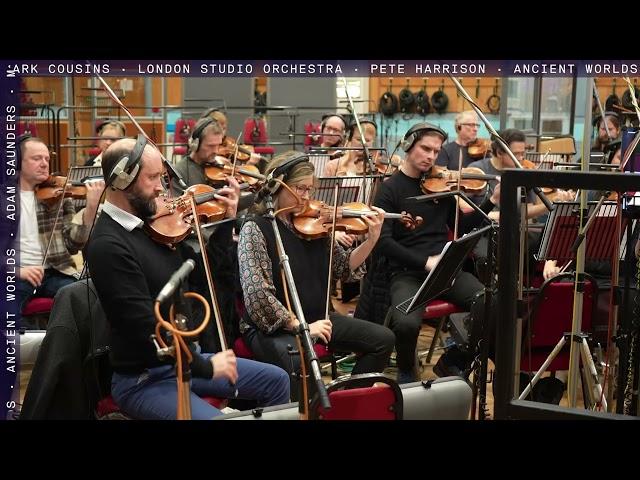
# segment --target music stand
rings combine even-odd
[[[462,266],[465,260],[475,247],[480,238],[493,227],[489,226],[472,232],[454,241],[447,242],[442,252],[442,257],[434,269],[430,271],[427,277],[414,296],[400,303],[396,308],[406,315],[420,308],[433,299],[439,296],[451,287],[455,278]]]
[[[558,202],[547,220],[537,259],[542,260],[550,259],[563,261],[575,259],[580,240],[584,238],[588,227],[584,260],[612,260],[614,247],[620,240],[616,238],[617,202],[588,202],[587,207],[588,212],[584,217],[590,219],[583,228],[580,228],[580,204],[576,202]],[[568,341],[579,342],[580,354],[583,365],[587,369],[586,382],[591,404],[596,404],[601,397],[603,408],[607,410],[607,401],[603,394],[603,389],[599,382],[596,370],[587,341],[588,335],[577,331],[564,334],[519,397],[524,400],[546,370]],[[580,286],[575,290],[579,293],[583,292],[584,287]],[[578,275],[578,282],[584,282],[583,275]],[[624,218],[622,229],[627,224]]]
[[[102,166],[77,166],[76,167],[70,168],[68,174],[68,181],[82,181],[86,179],[93,178],[103,177]],[[77,211],[86,206],[86,199],[73,199],[74,206]]]

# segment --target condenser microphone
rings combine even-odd
[[[170,178],[171,177],[176,181],[181,189],[186,190],[188,187],[180,175],[172,164],[163,156],[163,160]]]
[[[183,263],[181,267],[172,274],[169,280],[161,290],[157,296],[156,301],[162,303],[169,297],[173,295],[176,290],[189,275],[193,270],[195,266],[195,260],[189,259]]]

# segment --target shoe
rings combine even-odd
[[[540,379],[534,387],[533,390],[533,400],[539,402],[559,405],[565,389],[565,384],[557,378],[553,377],[546,377]]]
[[[452,347],[443,354],[433,368],[433,373],[440,377],[453,376],[458,376],[466,379],[468,375],[466,372],[471,364],[472,358],[470,355],[457,347]]]
[[[398,369],[397,376],[397,380],[398,384],[403,384],[416,382],[418,380],[414,371],[406,371]]]

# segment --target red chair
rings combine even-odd
[[[462,310],[452,303],[436,299],[427,303],[423,315],[423,319],[436,328],[431,344],[427,353],[416,351],[416,355],[417,363],[421,363],[421,359],[426,356],[426,363],[430,363],[433,353],[435,349],[435,345],[446,322],[450,314],[461,312]],[[383,325],[389,327],[392,313],[395,307],[391,306],[388,310]]]
[[[520,367],[521,371],[536,372],[542,365],[564,334],[572,331],[573,303],[574,292],[573,273],[564,273],[545,281],[534,301],[531,314],[523,336],[523,347]],[[581,332],[587,332],[591,331],[594,308],[597,302],[597,286],[594,278],[585,273],[585,285],[583,297],[583,310]],[[570,342],[567,342],[563,349],[555,358],[548,367],[549,371],[565,370],[569,369],[569,352]]]
[[[252,117],[245,120],[243,131],[243,143],[254,146],[255,153],[265,155],[272,155],[276,152],[274,148],[266,145],[268,142],[265,120],[259,117]]]
[[[22,317],[28,317],[32,319],[34,324],[39,328],[46,329],[50,313],[53,307],[54,299],[49,297],[34,297],[27,301],[27,302],[24,306],[21,313]]]
[[[331,405],[330,410],[325,410],[320,404],[319,395],[315,395],[311,403],[309,413],[310,419],[317,420],[401,420],[403,416],[403,396],[400,388],[396,381],[379,373],[369,373],[342,377],[327,385],[327,391]]]
[[[331,363],[332,380],[337,378],[337,363],[335,357],[329,348],[325,344],[316,343],[314,346],[314,350],[319,360]],[[253,359],[255,358],[253,353],[247,345],[243,337],[238,337],[235,341],[232,349],[235,353],[237,357],[249,359]]]
[[[27,121],[20,121],[18,125],[18,135],[28,134],[33,137],[37,137],[38,135],[37,125],[35,123]]]
[[[186,155],[188,151],[188,145],[191,134],[196,123],[195,119],[189,119],[179,118],[176,122],[175,127],[173,155]]]
[[[423,321],[435,327],[434,335],[427,353],[421,352],[417,354],[418,362],[425,356],[427,364],[431,363],[432,358],[435,348],[436,343],[440,337],[440,335],[449,316],[454,313],[462,312],[462,309],[461,309],[452,303],[440,300],[433,300],[426,305],[423,315]]]
[[[123,413],[115,402],[112,396],[108,395],[99,401],[96,407],[96,416],[98,420],[131,420],[132,418]],[[216,408],[221,409],[226,407],[229,400],[215,397],[201,397],[205,401]]]

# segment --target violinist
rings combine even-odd
[[[457,136],[454,142],[448,143],[441,149],[435,164],[446,167],[450,170],[457,170],[459,166],[459,155],[462,150],[462,168],[466,167],[475,160],[469,153],[469,146],[477,140],[478,131],[480,127],[479,119],[474,110],[464,111],[456,115],[454,122],[455,131]]]
[[[323,176],[351,176],[364,174],[367,170],[367,163],[365,157],[365,152],[362,148],[361,150],[348,150],[346,154],[340,157],[327,162],[324,169]],[[364,119],[360,122],[367,147],[373,147],[377,132],[377,125],[373,120]],[[350,147],[363,148],[363,143],[356,123],[354,122],[349,129],[346,147]]]
[[[322,132],[320,147],[323,148],[329,149],[329,155],[333,154],[335,150],[342,146],[347,126],[347,123],[343,116],[338,114],[331,114],[323,116],[321,124],[321,134]]]
[[[225,114],[219,108],[210,108],[204,112],[200,118],[210,118],[218,122],[218,123],[222,129],[223,135],[223,140],[222,144],[230,143],[234,144],[232,148],[235,148],[235,140],[227,136],[228,124],[228,120]],[[252,151],[249,154],[246,164],[258,166],[262,172],[263,169],[261,168],[264,159],[258,154]],[[246,149],[252,147],[247,145],[242,145],[239,147]]]
[[[87,241],[104,186],[104,182],[98,182],[87,185],[87,206],[80,225],[72,222],[75,211],[72,200],[60,198],[37,200],[36,191],[38,186],[49,179],[49,165],[50,155],[46,144],[38,137],[24,136],[19,139],[19,150],[21,159],[20,176],[20,266],[17,293],[21,308],[34,293],[38,296],[53,297],[60,288],[75,281],[78,274],[75,264],[71,256],[77,253]],[[57,218],[59,203],[64,202]],[[30,325],[21,325],[25,327],[33,327]]]
[[[135,419],[175,419],[177,400],[176,376],[172,357],[161,361],[150,338],[156,323],[153,308],[155,297],[185,259],[180,243],[175,250],[151,239],[142,227],[156,211],[156,199],[164,190],[161,179],[164,171],[161,155],[157,149],[145,143],[141,134],[137,142],[131,139],[119,140],[104,152],[102,166],[107,185],[106,201],[88,246],[88,261],[94,283],[110,327],[111,350],[110,361],[113,368],[112,395],[121,410]],[[232,349],[212,354],[202,354],[194,344],[189,344],[193,359],[191,366],[191,407],[193,419],[209,419],[222,413],[199,397],[204,396],[233,397],[237,388],[237,398],[257,401],[262,406],[286,403],[289,399],[289,383],[285,372],[273,366],[235,357]],[[224,239],[218,230],[208,241],[208,249],[219,249],[210,253],[210,258],[221,252],[230,241],[230,230]],[[227,215],[235,215],[237,208],[237,185],[224,193],[223,201],[227,206]],[[113,172],[124,170],[118,176]],[[169,313],[163,309],[164,318]]]
[[[126,130],[125,126],[122,122],[115,120],[105,120],[96,127],[96,134],[101,138],[97,143],[98,148],[100,149],[100,153],[96,156],[90,158],[85,162],[85,166],[99,166],[102,158],[102,153],[116,140],[125,136],[126,134]]]
[[[328,237],[306,240],[295,230],[293,216],[303,210],[305,201],[309,200],[314,190],[314,168],[307,156],[296,152],[289,152],[274,157],[267,168],[267,175],[272,172],[284,182],[271,189],[280,234],[288,257],[302,306],[312,337],[338,351],[352,351],[359,353],[353,373],[382,372],[386,366],[394,344],[393,334],[387,327],[331,312],[329,319],[325,318],[330,246]],[[247,220],[241,230],[238,251],[240,277],[247,313],[241,321],[240,329],[247,344],[259,360],[275,364],[290,372],[299,372],[300,357],[288,355],[287,345],[295,345],[294,331],[299,325],[298,318],[289,314],[280,273],[281,269],[271,222],[260,214],[266,210],[263,202],[256,206],[256,216]],[[368,239],[355,249],[345,249],[334,241],[332,271],[334,276],[342,279],[362,277],[364,262],[377,242],[383,220],[381,215],[365,218],[368,229]],[[296,395],[298,383],[296,377],[292,377],[292,395]],[[385,213],[380,209],[373,209],[380,214]]]
[[[510,156],[502,147],[500,143],[494,141],[491,146],[492,152],[492,157],[476,161],[468,166],[478,168],[486,174],[500,176],[504,169],[509,168],[516,168],[515,164]],[[525,158],[526,148],[526,137],[522,131],[515,129],[506,129],[498,133],[518,160],[521,164]],[[546,208],[533,192],[529,191],[527,194],[527,218],[531,219],[539,216],[547,212]],[[560,201],[567,201],[572,199],[572,195],[565,191],[557,191],[557,197],[553,200]],[[486,195],[490,196],[499,182],[498,180],[488,180],[488,185]],[[499,208],[497,208],[488,216],[497,221],[499,220]],[[480,195],[471,198],[478,204],[482,201],[485,195]]]
[[[176,163],[176,169],[180,174],[188,187],[208,183],[208,179],[205,174],[204,165],[215,157],[223,140],[223,131],[220,124],[211,118],[206,117],[199,120],[194,127],[189,143],[190,151],[189,155],[182,158]],[[237,319],[234,307],[234,300],[237,289],[238,295],[240,289],[235,268],[231,268],[235,263],[235,250],[237,243],[229,241],[227,249],[233,261],[225,263],[224,269],[211,267],[214,276],[226,275],[218,281],[214,278],[214,283],[221,285],[220,289],[221,296],[219,300],[224,323],[227,327],[225,331],[234,331],[233,326],[237,326]],[[215,325],[211,322],[202,333],[200,340],[203,351],[208,352],[214,351],[219,348],[219,344]],[[192,276],[191,283],[194,291],[211,301],[206,277],[202,269],[196,269]],[[209,239],[215,230],[230,231],[229,236],[233,235],[234,223],[229,223],[213,228],[203,228],[204,239]],[[192,234],[183,243],[183,248],[192,250],[194,256],[200,253],[200,247],[196,236]],[[241,211],[253,204],[255,195],[243,191],[239,201]],[[176,185],[172,185],[174,196],[180,196],[183,192]],[[221,255],[215,255],[216,258],[227,258],[227,251]],[[229,180],[230,184],[237,188],[236,180]],[[231,216],[237,216],[235,210]],[[208,256],[211,261],[213,256]]]
[[[404,211],[424,219],[424,223],[413,230],[402,228],[396,223],[386,222],[382,229],[378,249],[387,259],[391,285],[385,286],[390,292],[392,308],[415,295],[428,274],[438,262],[448,238],[449,230],[453,231],[456,214],[456,203],[453,197],[447,197],[437,201],[415,202],[406,198],[422,195],[421,179],[430,172],[447,136],[443,129],[428,123],[419,123],[410,128],[406,133],[401,145],[406,154],[404,163],[392,177],[380,185],[373,204],[387,211]],[[415,353],[423,312],[419,309],[406,316],[394,307],[390,325],[395,334],[399,383],[408,383],[417,380]],[[439,298],[454,303],[466,311],[471,311],[475,322],[481,313],[483,300],[473,302],[484,287],[473,274],[462,271],[457,275],[452,287]],[[446,352],[433,370],[438,375],[459,374],[467,368],[470,358],[462,356],[461,352]],[[460,231],[466,233],[483,222],[483,216],[476,211],[467,215],[460,215]],[[499,200],[499,188],[479,206],[485,212],[492,210]],[[360,302],[374,301],[362,293]],[[380,274],[371,271],[374,278]]]
[[[619,140],[621,133],[621,120],[619,115],[615,112],[611,111],[606,111],[604,117],[604,122],[601,115],[596,117],[593,123],[597,130],[597,137],[591,148],[592,151],[605,152],[605,147],[607,147],[609,143]],[[605,125],[605,120],[606,122],[606,128]]]

